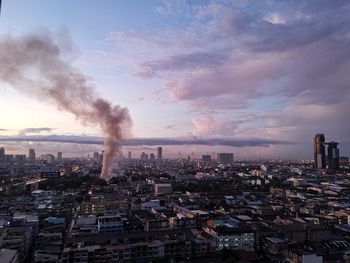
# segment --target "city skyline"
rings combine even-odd
[[[75,67],[88,77],[97,93],[112,102],[128,108],[133,122],[130,138],[218,138],[250,141],[271,140],[278,142],[244,147],[216,146],[168,146],[175,155],[181,147],[183,152],[234,152],[236,156],[265,156],[269,158],[312,159],[312,137],[317,133],[323,133],[340,143],[340,155],[350,155],[349,124],[345,121],[347,110],[350,105],[347,69],[349,65],[348,33],[349,21],[348,15],[349,5],[346,1],[292,2],[196,1],[190,3],[185,1],[140,1],[138,5],[132,5],[126,1],[85,4],[81,1],[70,2],[64,1],[45,3],[34,1],[24,9],[20,7],[28,2],[17,1],[3,1],[0,22],[1,35],[7,34],[16,35],[49,31],[53,38],[64,43],[74,42],[70,59]],[[101,136],[101,130],[95,125],[82,126],[73,115],[59,110],[48,102],[41,102],[29,96],[14,90],[8,84],[0,83],[3,91],[0,102],[8,113],[1,115],[1,136],[43,136],[49,135],[66,136]],[[44,152],[65,152],[65,148],[73,148],[55,143],[45,143],[44,137],[42,142],[0,142],[11,151],[25,152],[32,147]],[[102,146],[75,144],[75,154],[100,150]]]

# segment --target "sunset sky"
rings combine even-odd
[[[330,0],[252,1],[247,0],[199,1],[105,0],[101,1],[71,0],[3,0],[0,21],[0,34],[16,36],[27,33],[49,31],[60,38],[70,38],[74,45],[74,54],[69,58],[73,66],[89,77],[91,84],[99,95],[113,103],[128,107],[133,122],[131,136],[138,138],[203,138],[240,139],[248,141],[275,140],[273,145],[264,143],[246,147],[200,146],[164,146],[169,156],[181,151],[187,154],[224,151],[234,152],[238,158],[313,158],[312,137],[317,133],[324,133],[327,141],[339,141],[341,155],[350,155],[350,2],[345,0]],[[7,84],[0,82],[1,95],[0,136],[60,135],[101,136],[100,128],[92,125],[84,126],[69,113],[60,110],[50,101],[40,100],[26,93],[20,93]],[[4,146],[11,151],[27,151],[30,146],[42,152],[61,150],[69,155],[86,154],[102,147],[94,145],[73,145],[39,142],[2,142]],[[140,146],[138,150],[151,151],[157,146]]]

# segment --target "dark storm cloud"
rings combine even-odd
[[[292,142],[275,140],[263,139],[245,139],[223,138],[198,138],[195,137],[191,138],[142,138],[128,139],[123,141],[123,145],[131,146],[146,145],[191,145],[214,146],[222,146],[243,147],[251,146],[262,147],[268,147],[269,145],[292,144]]]
[[[98,145],[102,145],[105,143],[104,142],[103,138],[99,137],[91,136],[86,136],[64,135],[29,135],[23,136],[19,135],[17,136],[0,136],[0,141],[7,142],[11,142],[15,141],[20,142],[49,142],[66,143],[87,144]]]
[[[122,145],[127,146],[142,146],[165,145],[194,145],[213,146],[217,145],[222,146],[245,147],[250,146],[263,147],[267,147],[270,145],[284,145],[293,144],[293,142],[279,140],[275,140],[258,138],[245,139],[231,138],[205,138],[190,137],[186,138],[134,138],[126,139],[122,140]],[[11,141],[17,141],[21,142],[25,141],[38,142],[56,142],[67,143],[101,145],[104,143],[103,139],[99,137],[89,136],[80,136],[58,135],[49,135],[45,136],[0,136],[0,141],[8,142]]]

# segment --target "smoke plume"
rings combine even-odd
[[[4,35],[0,35],[0,80],[9,84],[15,89],[23,93],[33,95],[40,99],[55,103],[59,109],[72,113],[83,125],[90,124],[99,124],[105,137],[105,147],[102,172],[101,177],[106,178],[110,173],[121,146],[120,142],[131,124],[131,119],[127,108],[123,108],[117,105],[113,105],[104,99],[96,95],[87,76],[84,75],[71,64],[71,58],[74,53],[74,48],[68,34],[64,31],[57,33],[47,31],[34,34],[30,34],[18,36]]]

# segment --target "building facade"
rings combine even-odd
[[[333,170],[338,170],[339,168],[339,154],[338,143],[333,141],[326,144],[328,145],[327,152],[327,159],[328,169]]]
[[[326,159],[325,142],[325,138],[324,134],[316,134],[314,138],[314,166],[315,170],[324,169],[326,168]]]
[[[158,147],[157,150],[157,160],[162,160],[163,156],[162,155],[162,147]]]
[[[228,164],[232,164],[234,159],[234,157],[233,153],[218,153],[217,158],[217,162],[219,163]]]
[[[29,149],[29,153],[28,158],[29,163],[35,163],[36,156],[35,151],[34,149]]]

